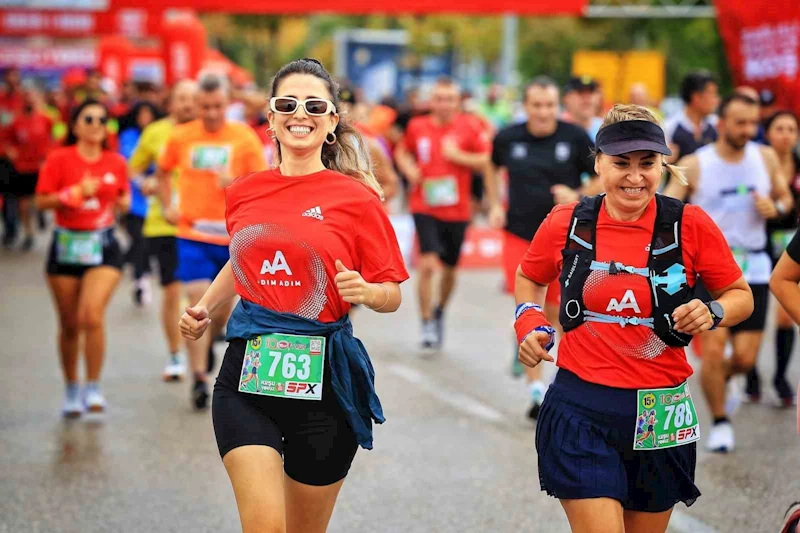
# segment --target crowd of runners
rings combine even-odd
[[[544,75],[530,80],[513,106],[494,87],[480,104],[453,79],[442,78],[404,101],[363,102],[356,88],[333,79],[319,62],[306,58],[283,66],[267,92],[232,86],[225,77],[210,71],[168,89],[130,82],[121,95],[106,92],[97,72],[89,72],[79,85],[47,93],[14,70],[6,71],[0,100],[4,245],[8,253],[31,253],[39,233],[47,232],[45,275],[58,319],[57,342],[65,383],[63,416],[74,418],[108,409],[100,384],[106,349],[106,310],[127,267],[133,277],[131,303],[148,309],[159,284],[165,366],[152,372],[170,382],[188,381],[192,408],[211,409],[219,451],[232,482],[244,531],[324,531],[358,447],[372,449],[372,423],[384,421],[368,353],[354,336],[349,316],[353,307],[389,314],[401,306],[400,284],[410,277],[389,214],[410,212],[416,229],[415,289],[420,351],[437,354],[457,327],[447,321],[468,225],[475,223],[502,232],[504,288],[509,295],[509,328],[495,334],[509,346],[502,363],[529,383],[528,416],[535,421],[541,488],[560,500],[574,531],[665,531],[675,503],[691,504],[701,495],[694,483],[697,440],[713,453],[735,452],[734,414],[740,401],[765,402],[771,387],[781,409],[796,405],[796,385],[787,378],[800,311],[800,237],[796,237],[800,180],[798,117],[777,105],[771,93],[742,86],[721,98],[718,81],[706,71],[689,74],[681,83],[682,110],[665,118],[639,85],[625,104],[605,105],[597,81],[575,76],[563,87]],[[778,300],[775,339],[775,375],[762,377],[754,370],[765,333],[771,294]],[[688,345],[701,359],[698,394],[689,389]],[[714,419],[700,433],[695,404],[705,400]],[[225,336],[229,343],[224,358],[216,358],[212,342]],[[542,373],[542,361],[558,363],[554,380]],[[787,518],[787,532],[800,520],[800,508]]]

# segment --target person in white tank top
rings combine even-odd
[[[744,374],[754,367],[762,339],[767,312],[771,263],[767,248],[766,221],[789,211],[794,203],[785,180],[781,178],[777,155],[772,148],[756,144],[751,140],[757,135],[759,120],[759,104],[744,94],[735,94],[723,100],[719,111],[718,140],[681,160],[678,165],[684,169],[688,182],[686,186],[671,180],[665,191],[666,195],[689,200],[704,209],[722,230],[753,293],[755,307],[751,317],[734,328],[724,328],[705,332],[698,337],[703,359],[701,382],[714,422],[706,445],[710,451],[729,452],[734,450],[734,433],[728,417],[735,410],[737,397],[726,393],[728,379],[738,374]],[[697,291],[697,298],[710,301],[715,295],[700,286]],[[726,360],[725,349],[729,339],[733,346],[733,355]]]

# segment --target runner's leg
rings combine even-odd
[[[286,505],[284,489],[284,474],[282,457],[274,448],[258,445],[249,445],[236,448],[225,454],[223,462],[232,484],[239,512],[243,533],[286,533]]]
[[[782,399],[789,399],[793,398],[794,394],[788,383],[786,374],[791,358],[794,346],[795,334],[793,321],[782,306],[778,305],[777,313],[776,350],[776,369],[773,379],[773,383]]]
[[[622,506],[619,501],[609,498],[593,498],[589,499],[568,500],[564,499],[559,500],[567,515],[572,533],[626,533]]]
[[[624,515],[625,533],[665,533],[669,523],[673,509],[659,513],[642,512],[632,511],[624,511]]]
[[[441,273],[440,284],[440,291],[439,306],[441,309],[445,309],[451,297],[456,284],[457,272],[457,267],[444,265]]]
[[[79,335],[80,331],[78,321],[78,304],[81,285],[81,278],[72,276],[56,275],[49,275],[47,279],[57,310],[59,322],[59,350],[62,369],[66,383],[78,383]]]
[[[754,367],[759,351],[763,337],[763,331],[741,331],[732,335],[733,348],[734,352],[732,357],[728,366],[728,377],[738,374],[746,373]]]
[[[439,264],[439,258],[437,253],[427,253],[420,256],[418,271],[419,278],[418,287],[418,293],[421,316],[424,322],[433,319],[433,280],[434,274]]]
[[[334,509],[337,498],[345,479],[326,486],[313,486],[297,482],[287,475],[284,479],[284,486],[286,502],[286,513],[287,533],[325,533]]]
[[[181,334],[180,336],[179,322],[181,315],[180,301],[181,297],[181,284],[177,281],[171,283],[163,288],[162,301],[162,324],[167,340],[170,353],[176,353],[180,350]]]
[[[726,382],[729,374],[728,365],[724,358],[724,351],[729,335],[727,328],[721,328],[716,330],[703,332],[699,337],[703,354],[701,374],[701,384],[712,415],[715,419],[726,417],[725,402]]]
[[[83,278],[79,299],[77,315],[80,329],[85,333],[85,346],[87,382],[95,382],[99,381],[105,354],[105,312],[111,297],[121,277],[121,271],[117,268],[105,266],[88,269]]]

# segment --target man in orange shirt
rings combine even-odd
[[[225,112],[229,103],[228,80],[212,73],[202,74],[198,82],[197,107],[200,119],[176,126],[167,142],[158,162],[159,195],[167,222],[178,225],[178,262],[177,277],[184,285],[191,306],[198,302],[229,258],[228,248],[229,238],[225,223],[225,188],[237,177],[266,169],[261,143],[251,128],[246,124],[226,121]],[[232,301],[212,314],[212,327],[217,329],[210,335],[186,344],[194,379],[192,402],[196,410],[207,409],[209,397],[207,375],[213,365],[207,358],[212,356],[212,338],[220,333],[232,310]],[[171,175],[174,170],[177,174],[177,196],[173,198]]]

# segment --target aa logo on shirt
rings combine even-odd
[[[282,251],[277,250],[271,263],[267,258],[263,261],[260,274],[263,275],[267,273],[274,275],[280,271],[284,271],[287,275],[292,276],[292,271],[288,264]]]
[[[621,301],[619,301],[615,298],[611,298],[607,307],[606,311],[612,311],[621,312],[627,309],[630,309],[637,313],[641,312],[633,291],[629,289],[625,293]]]
[[[569,160],[571,152],[571,148],[569,144],[564,142],[557,142],[555,148],[555,158],[559,161],[564,162]]]
[[[518,160],[527,158],[528,154],[528,146],[524,143],[514,143],[511,147],[511,157]]]

